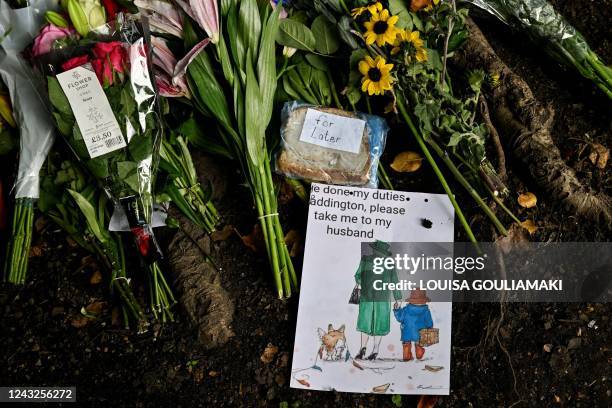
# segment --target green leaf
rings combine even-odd
[[[351,25],[353,21],[352,21],[351,17],[345,15],[341,17],[341,18],[338,24],[338,28],[340,36],[345,43],[349,45],[353,49],[358,49],[359,45],[355,39],[351,31],[352,27]]]
[[[245,113],[246,131],[246,145],[247,151],[252,163],[257,167],[262,163],[263,157],[265,133],[261,125],[261,106],[263,102],[256,76],[251,65],[247,63],[246,72],[247,76],[246,85],[245,100],[249,102],[246,105]],[[250,51],[246,54],[250,55]]]
[[[316,41],[315,48],[320,53],[328,55],[335,53],[338,49],[340,45],[337,39],[338,35],[338,32],[334,24],[331,24],[325,16],[319,15],[312,23],[311,29]]]
[[[135,192],[141,191],[139,184],[138,172],[137,171],[138,167],[136,163],[131,161],[125,161],[121,162],[117,162],[117,172],[120,179],[126,184]]]
[[[98,224],[98,220],[96,215],[96,211],[90,202],[78,192],[68,189],[68,191],[74,199],[77,205],[81,211],[85,218],[88,226],[94,236],[102,243],[106,243],[110,238],[108,233],[103,227]]]
[[[68,100],[60,85],[58,80],[52,76],[48,76],[47,78],[49,98],[51,103],[56,110],[69,117],[73,117],[73,113]]]
[[[411,30],[413,26],[412,19],[409,11],[406,5],[410,3],[403,0],[389,0],[389,10],[392,15],[398,16],[398,22],[395,24],[398,28]]]
[[[240,8],[238,16],[239,30],[239,34],[245,47],[253,53],[252,57],[257,56],[256,52],[259,48],[259,43],[261,32],[261,19],[256,0],[242,0],[240,3]],[[251,63],[250,61],[246,61],[247,65]]]
[[[133,135],[128,145],[128,148],[132,161],[137,162],[143,161],[148,159],[152,154],[153,150],[153,137],[151,131],[147,131],[144,135],[137,134]]]
[[[4,155],[11,151],[16,145],[14,138],[10,131],[3,129],[0,133],[0,156]]]
[[[457,146],[462,139],[463,138],[461,134],[457,132],[456,132],[452,134],[449,141],[447,145],[449,147]]]
[[[275,40],[281,45],[312,52],[315,51],[316,40],[311,30],[305,25],[297,21],[290,19],[284,19],[280,21],[278,33]]]
[[[261,121],[264,129],[271,119],[273,108],[273,100],[277,84],[277,78],[275,50],[275,38],[277,34],[279,25],[279,15],[281,8],[279,5],[270,15],[262,33],[261,42],[257,64],[257,72],[262,100],[263,104],[262,109],[263,109]],[[249,103],[247,99],[246,103]]]
[[[310,53],[305,54],[305,58],[310,64],[311,65],[316,68],[323,71],[328,71],[329,69],[328,65],[327,64],[326,59],[316,54]]]

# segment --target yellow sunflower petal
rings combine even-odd
[[[389,11],[386,9],[385,9],[381,11],[379,15],[380,20],[385,21],[389,18]]]
[[[362,75],[366,75],[370,68],[370,66],[365,60],[361,60],[358,65],[358,69],[359,71]]]
[[[373,44],[377,39],[377,36],[373,33],[366,33],[365,40],[366,44],[369,45]]]
[[[397,22],[399,18],[398,16],[391,16],[387,21],[388,24],[391,25],[395,25]]]
[[[366,92],[368,89],[368,87],[371,82],[369,79],[366,79],[364,78],[361,89],[363,91],[361,92]]]
[[[364,23],[364,27],[367,29],[365,30],[372,31],[374,24],[374,22],[370,21]]]
[[[375,83],[371,81],[368,85],[368,94],[371,95],[377,94],[377,87]]]

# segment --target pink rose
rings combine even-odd
[[[50,24],[43,27],[38,36],[34,40],[32,52],[34,56],[38,56],[50,52],[51,49],[55,41],[66,37],[73,34],[73,30],[68,28],[64,28],[58,27],[52,24]]]
[[[62,70],[67,71],[76,67],[86,64],[89,60],[89,56],[88,55],[84,55],[82,56],[74,57],[68,60],[62,64]]]

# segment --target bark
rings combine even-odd
[[[210,252],[210,238],[200,229],[192,224],[176,210],[171,209],[170,216],[178,220],[182,229],[175,234],[167,249],[166,254],[175,279],[174,286],[179,296],[179,302],[190,319],[193,326],[197,328],[199,340],[204,348],[209,349],[225,344],[234,334],[231,326],[234,314],[234,304],[228,292],[223,288],[220,273],[211,262],[205,261]],[[213,200],[223,195],[226,189],[226,179],[221,168],[215,161],[204,155],[193,153],[193,159],[201,185],[213,187]]]
[[[549,194],[553,200],[561,203],[567,210],[575,212],[577,215],[605,223],[607,228],[612,227],[612,199],[604,193],[594,191],[579,180],[574,170],[562,160],[559,150],[552,140],[551,131],[554,112],[550,107],[544,106],[536,99],[527,83],[510,69],[497,55],[473,20],[468,20],[467,24],[471,35],[462,50],[455,55],[454,63],[462,69],[483,69],[489,73],[496,73],[500,75],[499,85],[493,88],[488,96],[490,112],[504,144],[509,148],[515,159],[521,161],[538,185]]]

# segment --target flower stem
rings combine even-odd
[[[405,104],[402,98],[397,98],[397,105],[402,116],[412,133],[428,161],[432,167],[441,184],[449,198],[462,225],[471,242],[478,246],[477,241],[466,219],[453,194],[447,182],[428,149],[421,135],[416,128],[406,109]]]

